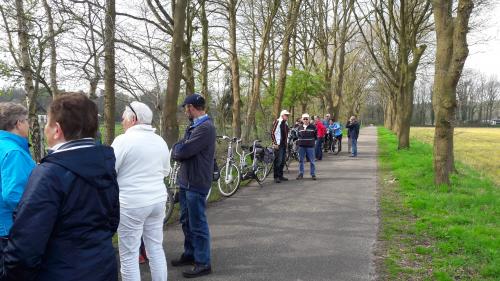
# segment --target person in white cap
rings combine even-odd
[[[299,127],[298,134],[298,139],[297,144],[299,147],[299,173],[297,177],[297,180],[303,179],[304,171],[304,158],[307,157],[310,161],[310,171],[312,179],[316,181],[315,160],[315,152],[314,150],[315,146],[315,142],[317,138],[317,131],[316,126],[310,123],[311,121],[309,114],[305,113],[302,116],[303,125]]]
[[[291,114],[286,110],[282,110],[279,118],[274,121],[272,131],[272,139],[273,147],[275,151],[274,170],[274,182],[278,183],[289,180],[283,176],[283,172],[285,161],[285,157],[287,144],[287,140],[289,128],[287,123],[288,117]]]

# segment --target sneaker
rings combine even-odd
[[[192,257],[186,257],[183,255],[181,255],[181,257],[179,259],[171,261],[171,265],[175,267],[181,266],[192,265],[194,264],[194,258]]]
[[[280,183],[280,181],[281,183],[280,178],[274,178],[274,182],[276,183]]]
[[[284,177],[280,177],[279,180],[282,181],[288,181],[288,178]]]
[[[314,175],[312,175],[312,180],[317,180],[317,177]]]
[[[211,270],[211,266],[209,265],[201,265],[195,264],[193,268],[185,271],[182,273],[185,278],[193,278],[210,274],[212,272]]]
[[[303,174],[299,174],[296,179],[298,180],[303,179]]]

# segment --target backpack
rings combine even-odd
[[[270,147],[267,147],[263,149],[263,155],[262,160],[263,162],[268,164],[273,162],[275,157],[274,153],[274,149]]]

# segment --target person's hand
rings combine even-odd
[[[275,144],[273,144],[272,147],[274,150],[278,150],[279,149],[279,145]]]

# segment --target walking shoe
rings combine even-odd
[[[284,177],[280,177],[279,180],[282,181],[288,181],[288,178]]]
[[[299,174],[296,179],[298,180],[303,179],[303,174]]]
[[[312,180],[317,180],[316,176],[314,175],[312,175]]]
[[[274,178],[275,183],[280,183],[280,181],[281,183],[280,178]]]
[[[183,271],[183,276],[186,278],[193,278],[210,274],[211,272],[211,266],[209,265],[201,265],[195,264],[193,268],[185,271]]]
[[[182,256],[178,259],[174,260],[171,261],[171,265],[175,267],[181,266],[192,265],[194,264],[194,258],[192,257],[185,257],[184,255],[180,255]]]

